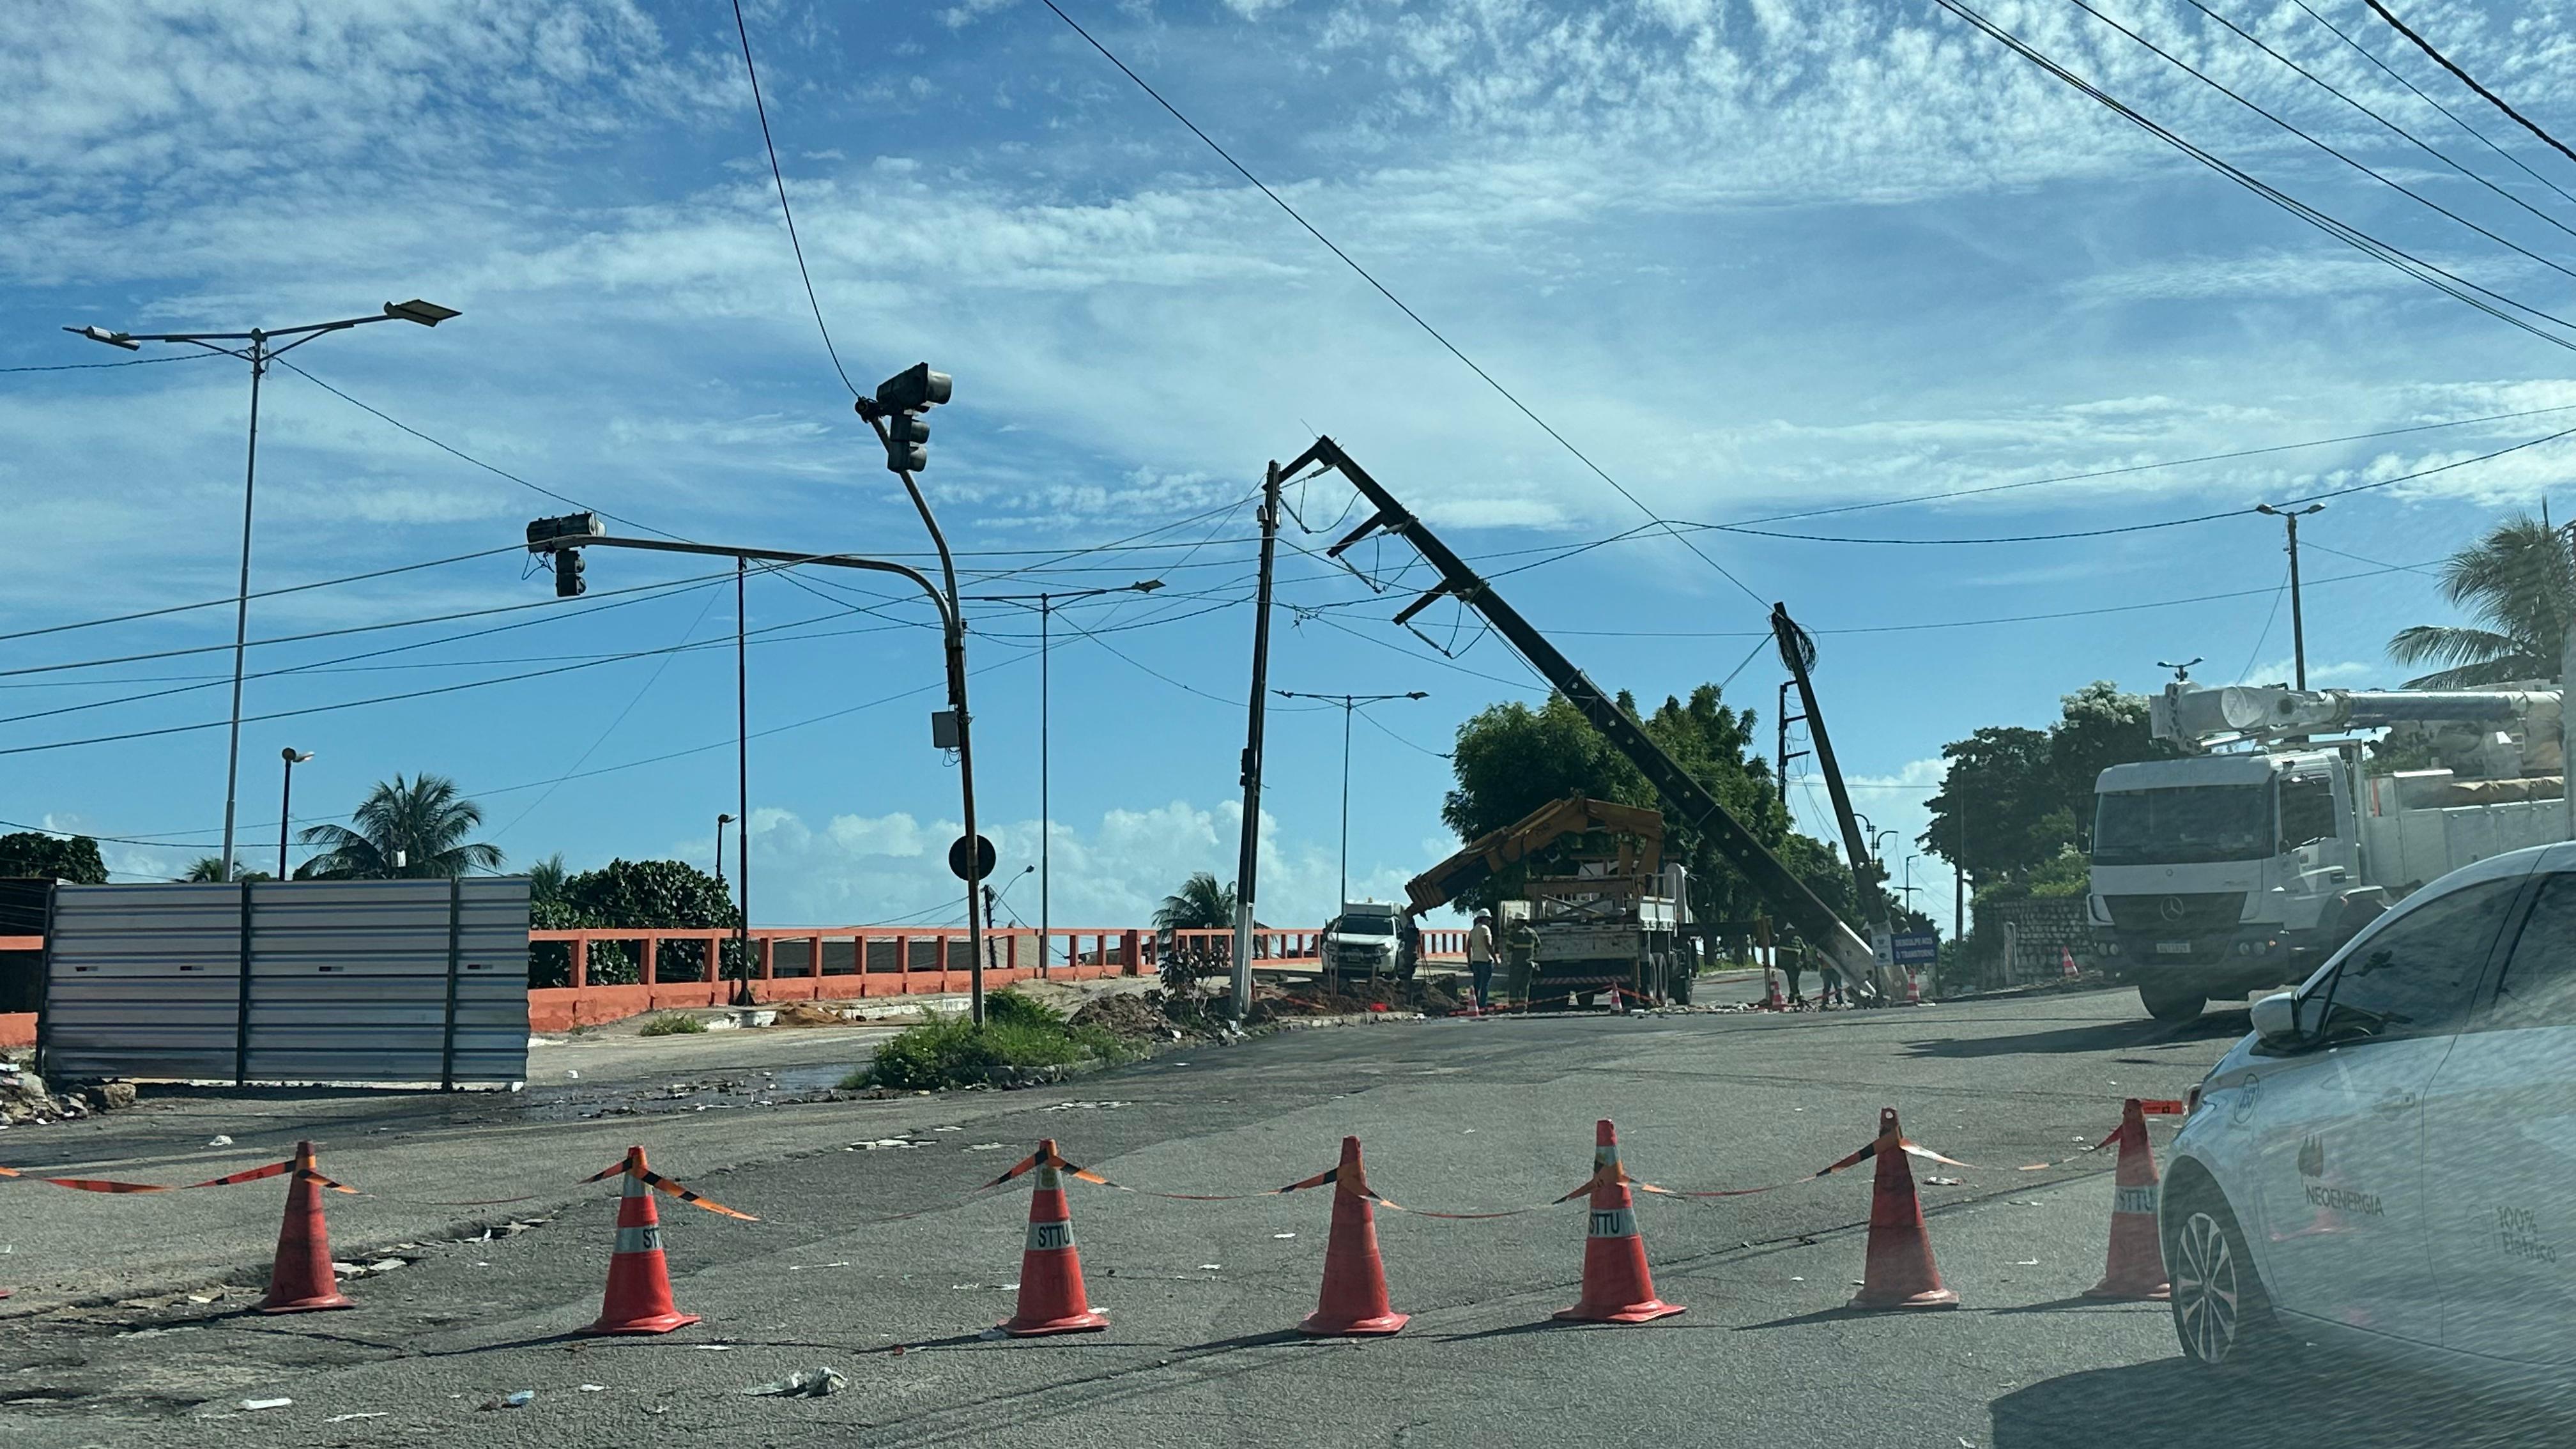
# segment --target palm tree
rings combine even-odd
[[[541,904],[556,901],[562,897],[568,873],[563,854],[559,852],[532,864],[527,869],[531,904]]]
[[[2576,601],[2576,574],[2566,541],[2547,523],[2519,514],[2498,525],[2483,540],[2452,555],[2442,566],[2441,587],[2446,600],[2487,627],[2420,625],[2401,630],[2388,645],[2390,657],[2400,664],[2437,664],[2449,666],[2406,682],[2409,688],[2434,689],[2465,688],[2524,679],[2556,679],[2560,674],[2568,619]]]
[[[1237,907],[1235,891],[1231,885],[1220,884],[1212,873],[1202,871],[1190,875],[1178,892],[1166,897],[1154,914],[1153,921],[1158,930],[1226,928],[1233,925]]]
[[[327,847],[297,873],[312,878],[371,879],[459,877],[473,869],[495,870],[505,858],[497,846],[466,841],[483,820],[479,805],[462,797],[452,779],[424,773],[408,781],[398,774],[391,782],[379,782],[352,815],[356,830],[334,824],[313,825],[299,833],[302,843]]]
[[[276,879],[265,873],[251,870],[237,862],[229,875],[225,871],[220,856],[210,856],[195,860],[181,879],[188,883],[267,882]]]

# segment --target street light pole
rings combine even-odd
[[[728,812],[721,813],[716,817],[715,838],[715,876],[720,885],[725,882],[723,859],[723,848],[725,827],[733,822],[734,816]]]
[[[402,303],[386,302],[379,314],[276,329],[254,328],[248,331],[169,334],[135,334],[90,326],[61,329],[123,350],[139,350],[141,342],[184,343],[249,362],[251,373],[243,510],[229,722],[226,795],[220,859],[225,881],[233,880],[241,717],[255,494],[257,433],[261,384],[270,361],[325,334],[385,320],[407,320],[430,328],[461,313],[417,298]],[[293,339],[278,346],[277,338]]]
[[[2298,545],[2299,518],[2320,512],[2325,504],[2315,502],[2304,509],[2294,510],[2279,508],[2269,504],[2257,505],[2256,512],[2282,518],[2286,523],[2289,585],[2293,624],[2295,687],[2303,692],[2307,687]]]
[[[1026,595],[968,596],[967,601],[1004,603],[1027,607],[1033,602],[1041,620],[1040,666],[1041,670],[1040,712],[1041,716],[1041,860],[1039,864],[1041,903],[1037,966],[1042,977],[1046,971],[1051,913],[1051,684],[1049,663],[1051,648],[1050,616],[1054,602],[1125,592],[1149,593],[1164,586],[1158,578],[1124,586],[1048,592]]]
[[[298,752],[293,746],[282,748],[283,772],[279,850],[278,879],[282,882],[288,879],[288,836],[291,820],[292,773],[296,764],[308,761],[314,757],[312,752]]]
[[[1342,755],[1340,857],[1340,893],[1336,903],[1336,915],[1349,903],[1347,882],[1349,782],[1353,715],[1358,707],[1399,699],[1420,700],[1428,696],[1421,691],[1367,695],[1333,695],[1274,690],[1280,697],[1288,699],[1306,699],[1338,704],[1345,710],[1345,730]]]

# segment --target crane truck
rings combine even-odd
[[[1441,599],[1453,599],[1476,612],[1646,778],[1672,819],[1706,834],[1723,856],[1782,920],[1835,964],[1855,992],[1868,1001],[1886,1002],[1898,994],[1896,980],[1867,941],[1789,870],[1759,837],[1665,752],[1617,700],[1592,681],[1329,436],[1320,437],[1280,473],[1288,476],[1318,465],[1346,476],[1374,511],[1325,552],[1334,561],[1371,534],[1388,532],[1409,543],[1440,576],[1440,582],[1399,611],[1393,621],[1403,625]]]
[[[2448,691],[2359,691],[2195,686],[2177,681],[2150,701],[2152,735],[2200,751],[2184,757],[2115,765],[2099,774],[2087,910],[2095,952],[2117,978],[2137,986],[2145,1009],[2159,1021],[2192,1021],[2211,999],[2297,982],[2366,924],[2419,885],[2481,858],[2570,836],[2560,690],[2544,686]],[[2384,768],[2356,738],[2317,738],[2385,728],[2382,756],[2432,758],[2431,769]]]
[[[1682,865],[1662,861],[1663,820],[1659,811],[1576,796],[1549,801],[1518,821],[1477,838],[1453,855],[1407,883],[1408,912],[1417,917],[1516,867],[1522,868],[1518,900],[1535,942],[1530,1000],[1559,1006],[1569,998],[1588,1005],[1602,991],[1614,989],[1654,1002],[1688,1005],[1697,962],[1685,929],[1689,920],[1688,877]]]

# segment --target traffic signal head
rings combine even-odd
[[[926,443],[931,433],[926,421],[915,412],[896,412],[885,418],[886,433],[887,465],[890,471],[911,472],[925,468],[927,462]]]
[[[554,553],[556,595],[560,598],[576,597],[585,592],[586,586],[583,577],[585,565],[579,549],[563,548]]]
[[[948,374],[932,371],[926,362],[914,366],[882,382],[875,393],[875,401],[879,408],[890,413],[916,411],[948,402],[952,395],[952,380]]]
[[[547,552],[564,543],[577,543],[582,540],[605,535],[605,526],[596,515],[584,512],[533,520],[526,528],[527,545],[531,552]]]

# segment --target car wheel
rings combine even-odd
[[[2167,1023],[2187,1023],[2200,1018],[2206,1004],[2206,995],[2183,988],[2142,984],[2138,988],[2142,1004],[2152,1018]]]
[[[2203,1186],[2182,1200],[2173,1233],[2165,1248],[2173,1324],[2185,1357],[2213,1369],[2241,1369],[2276,1355],[2280,1342],[2279,1332],[2241,1228],[2215,1189]]]

